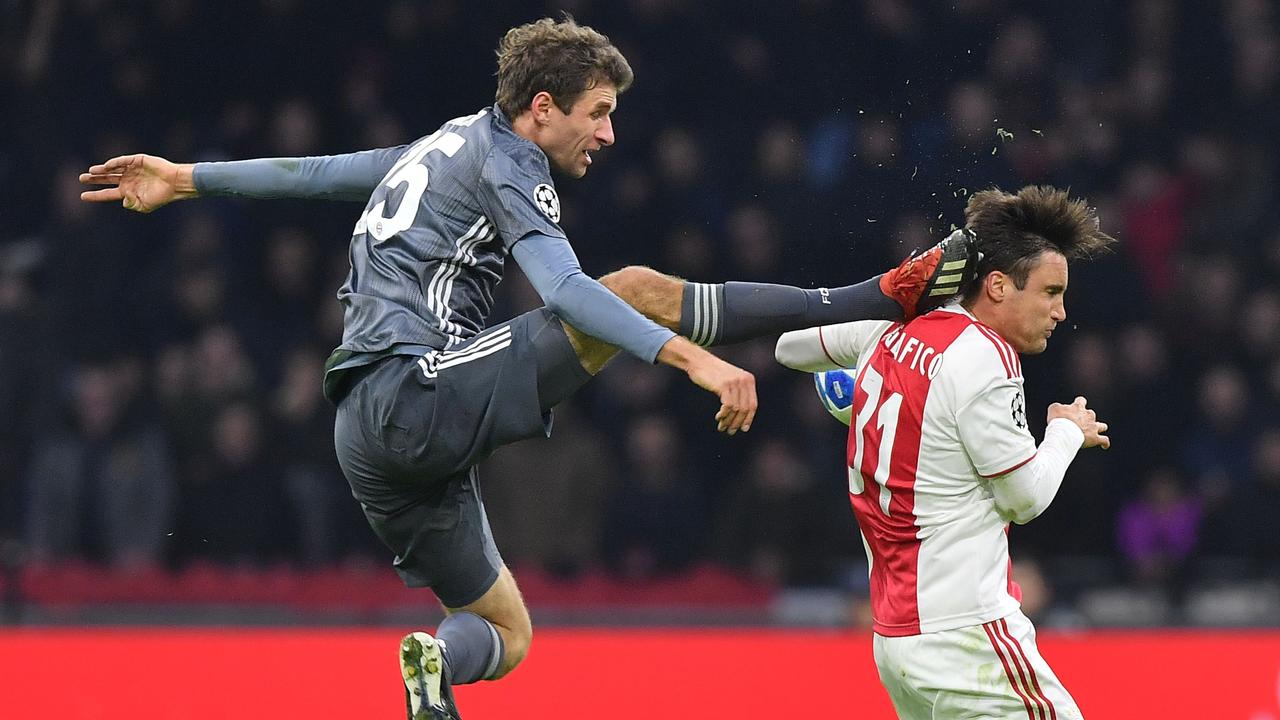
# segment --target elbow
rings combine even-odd
[[[566,313],[572,313],[571,307],[569,286],[572,282],[574,275],[562,275],[553,280],[548,291],[540,297],[549,311],[562,318],[568,319]]]
[[[786,367],[790,367],[787,361],[787,356],[784,349],[783,340],[780,339],[775,347],[775,351],[774,355],[776,362]]]
[[[547,309],[558,316],[563,316],[564,304],[559,293],[551,292],[541,298]]]
[[[1005,522],[1009,522],[1019,525],[1024,525],[1039,516],[1048,505],[1033,497],[1011,497],[1006,492],[1003,497],[997,496],[995,504],[996,511]]]
[[[1032,520],[1039,516],[1040,512],[1029,512],[1013,516],[1010,521],[1018,525],[1026,525]]]
[[[808,328],[784,333],[779,337],[775,347],[775,358],[778,363],[791,369],[804,372],[815,372],[834,369],[842,366],[834,361],[823,345],[820,328]]]
[[[793,369],[799,370],[803,369],[800,362],[795,353],[794,342],[793,332],[789,332],[781,335],[776,343],[774,356],[776,361],[783,366]]]
[[[1000,514],[1005,521],[1020,525],[1025,525],[1040,515],[1045,508],[1037,503],[1029,503],[1006,507],[999,507]]]

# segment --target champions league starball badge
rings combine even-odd
[[[1024,399],[1022,391],[1017,391],[1013,399],[1011,405],[1011,410],[1012,418],[1015,424],[1019,429],[1023,429],[1027,427]]]
[[[544,183],[537,186],[534,190],[533,195],[536,206],[553,222],[558,223],[561,216],[560,205],[556,191],[549,185]]]

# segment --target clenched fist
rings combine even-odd
[[[1048,409],[1047,417],[1050,422],[1056,418],[1066,418],[1076,424],[1084,433],[1084,442],[1082,447],[1086,448],[1100,446],[1104,449],[1110,448],[1110,440],[1105,434],[1108,428],[1106,423],[1098,421],[1095,412],[1087,407],[1087,400],[1083,397],[1077,397],[1072,404],[1052,403]]]

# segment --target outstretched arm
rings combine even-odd
[[[175,201],[201,196],[226,196],[271,199],[286,198],[365,201],[407,146],[399,146],[332,156],[258,159],[237,161],[177,164],[159,157],[142,154],[121,156],[93,166],[79,177],[82,184],[112,186],[82,193],[82,200],[94,202],[121,202],[126,209],[148,213]]]
[[[815,372],[840,368],[855,368],[866,346],[887,329],[892,323],[878,321],[858,321],[786,332],[780,336],[775,346],[775,359],[781,364],[792,369],[809,372]]]

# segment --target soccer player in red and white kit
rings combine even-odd
[[[785,333],[777,343],[777,360],[788,367],[808,371],[858,367],[847,456],[851,501],[869,558],[875,661],[900,719],[1017,718],[1060,720],[1082,717],[1078,707],[1036,649],[1034,627],[1020,609],[1020,591],[1011,579],[1007,532],[1009,522],[1026,523],[1044,511],[1057,493],[1068,465],[1081,447],[1109,446],[1106,427],[1080,397],[1071,404],[1050,404],[1044,440],[1037,446],[1027,426],[1019,355],[1043,353],[1054,328],[1066,318],[1063,298],[1068,285],[1068,262],[1106,249],[1114,241],[1100,230],[1095,211],[1061,190],[1031,185],[1012,195],[995,189],[976,193],[966,205],[964,232],[972,233],[982,257],[976,275],[956,301],[906,323],[862,321]]]

